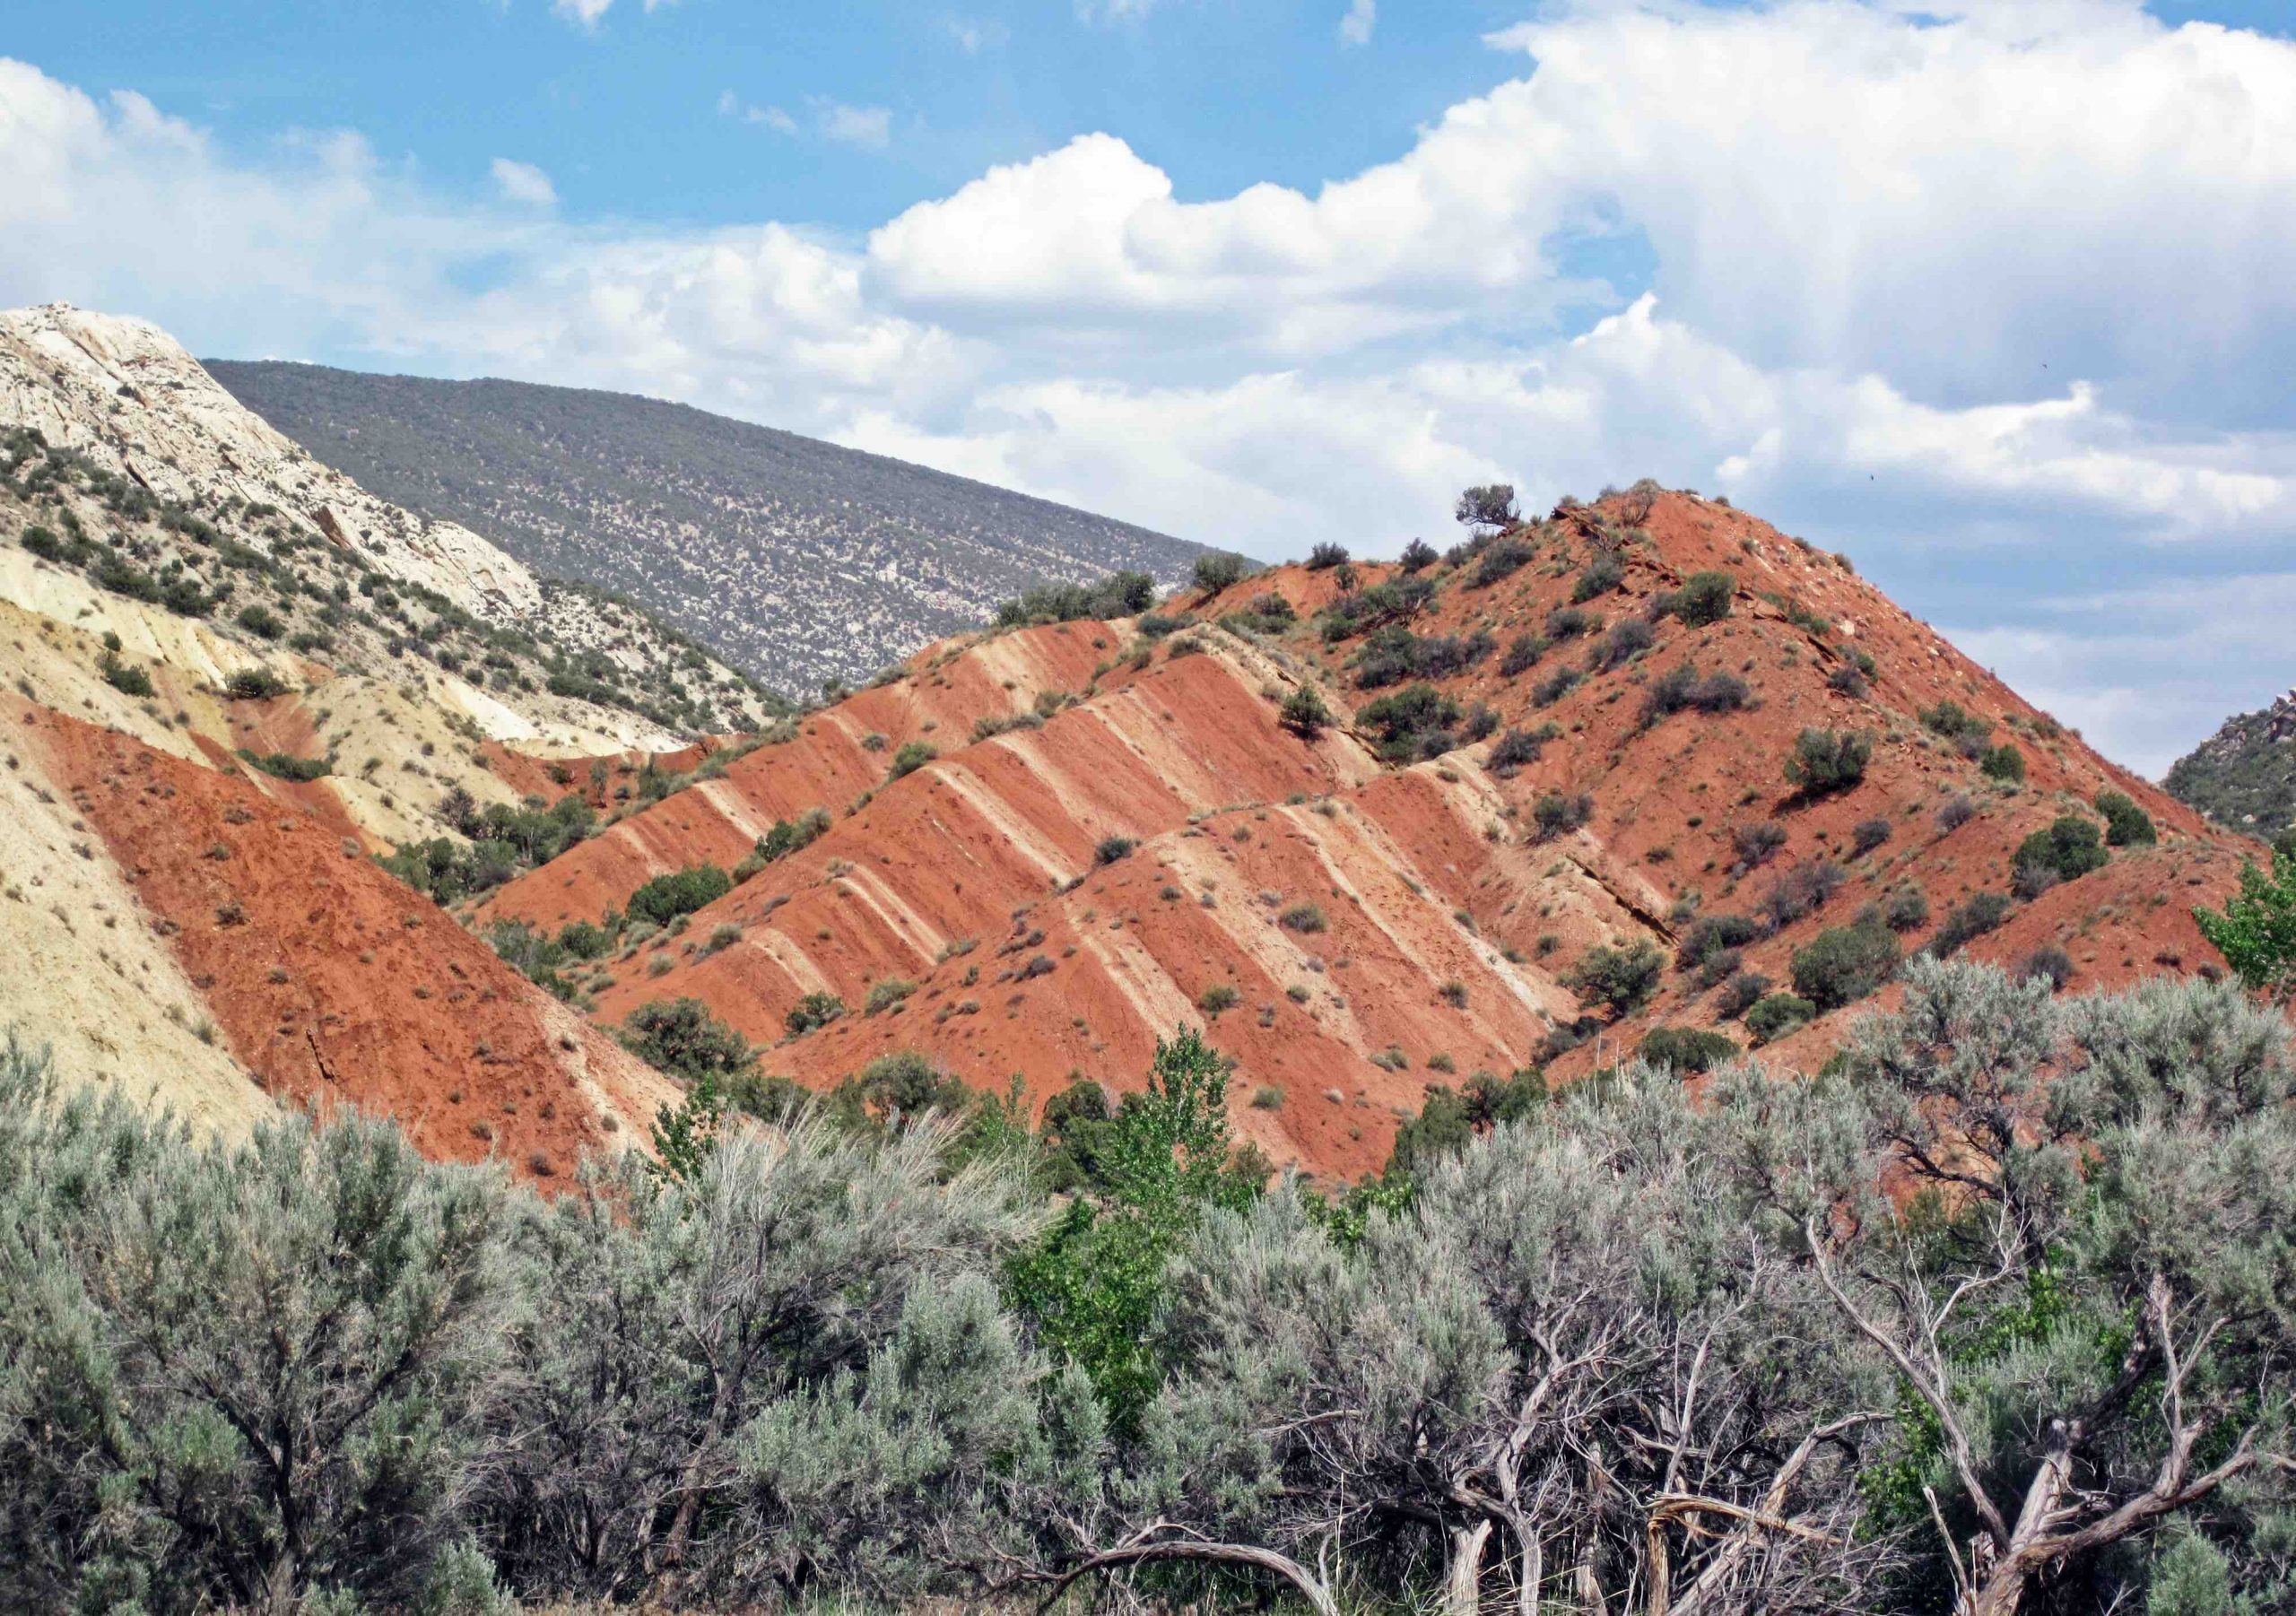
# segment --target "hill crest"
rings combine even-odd
[[[761,1047],[766,1071],[825,1089],[888,1056],[920,1053],[975,1087],[1000,1090],[1014,1073],[1037,1104],[1080,1075],[1127,1090],[1159,1036],[1188,1021],[1238,1063],[1239,1131],[1278,1160],[1349,1177],[1374,1169],[1433,1088],[1534,1065],[1565,1082],[1612,1063],[1660,1030],[1755,1042],[1739,1000],[1792,995],[1806,950],[1841,930],[2059,973],[2075,989],[2211,962],[2188,909],[2231,888],[2239,844],[2155,787],[2105,760],[1830,556],[1713,500],[1645,492],[1519,526],[1418,573],[1426,597],[1383,624],[1407,577],[1394,564],[1278,568],[1217,592],[1189,591],[1138,620],[1044,623],[948,643],[735,762],[705,787],[672,795],[495,893],[474,917],[552,928],[612,918],[646,881],[703,862],[732,867],[771,824],[818,809],[827,830],[665,930],[639,925],[575,979],[610,1021],[654,1001],[692,996]],[[2028,839],[2068,815],[2099,827],[2109,793],[2140,806],[2156,840],[2112,849],[2104,869],[2048,883],[2019,867]],[[1768,1058],[1815,1067],[1881,989],[1769,1025]],[[1863,777],[1838,791],[1797,791],[1784,769],[1804,731],[1864,737]],[[1591,959],[1648,947],[1664,959],[1642,997],[1615,1015],[1578,991]],[[1423,685],[1450,717],[1396,754],[1392,697]],[[1699,574],[1729,574],[1727,613],[1697,624],[1668,606]],[[1335,722],[1311,738],[1284,727],[1284,701],[1303,687],[1319,691]],[[825,994],[842,1012],[795,1037],[788,1016]],[[888,780],[885,763],[915,745],[935,755]]]

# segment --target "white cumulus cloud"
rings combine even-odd
[[[1372,37],[1377,20],[1377,0],[1352,0],[1338,26],[1339,37],[1344,44],[1357,46],[1367,45]]]

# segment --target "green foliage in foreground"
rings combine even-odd
[[[2239,891],[2220,912],[2198,908],[2193,913],[2205,939],[2221,951],[2246,986],[2287,997],[2296,991],[2296,848],[2291,837],[2276,850],[2269,874],[2250,860],[2243,862]]]
[[[1246,1206],[1258,1194],[1256,1181],[1231,1170],[1224,1061],[1191,1030],[1158,1047],[1145,1091],[1103,1139],[1094,1167],[1100,1195],[1075,1197],[1044,1241],[1014,1260],[1007,1274],[1010,1294],[1057,1355],[1083,1368],[1112,1418],[1131,1428],[1161,1379],[1162,1365],[1150,1336],[1166,1266],[1207,1208]]]
[[[2123,995],[2066,998],[1991,969],[1922,958],[1907,967],[1903,1009],[1866,1018],[1824,1075],[1773,1080],[1744,1061],[1718,1064],[1695,1105],[1674,1072],[1637,1062],[1547,1099],[1530,1077],[1483,1083],[1448,1134],[1424,1128],[1411,1169],[1335,1203],[1231,1166],[1222,1059],[1188,1033],[1160,1047],[1148,1091],[1114,1110],[1074,1090],[1046,1121],[1075,1175],[1065,1209],[1039,1188],[1049,1160],[1020,1126],[960,1165],[956,1125],[900,1106],[949,1091],[931,1068],[880,1074],[887,1105],[855,1127],[818,1108],[665,1138],[665,1163],[594,1164],[552,1202],[485,1168],[425,1163],[388,1124],[279,1120],[237,1144],[202,1144],[104,1091],[59,1092],[38,1056],[0,1049],[0,1600],[6,1610],[486,1612],[505,1599],[778,1610],[809,1602],[1032,1599],[1069,1572],[1105,1570],[1150,1605],[1231,1609],[1271,1594],[1324,1609],[1503,1609],[1896,1612],[1973,1610],[2275,1612],[2296,1601],[2290,1362],[2296,1354],[2296,1130],[2287,1021],[2227,986],[2156,980]],[[744,1056],[676,1017],[657,1029],[718,1081]]]

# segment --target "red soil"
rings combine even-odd
[[[1083,621],[1047,626],[955,644],[911,660],[901,679],[864,691],[803,721],[796,739],[761,748],[735,760],[718,779],[706,778],[628,817],[552,863],[501,888],[481,908],[480,918],[518,917],[552,928],[575,918],[596,919],[653,876],[706,861],[731,869],[774,823],[822,806],[837,814],[883,783],[891,753],[909,740],[922,740],[945,753],[969,744],[977,720],[1031,713],[1039,693],[1081,691],[1126,640],[1122,630],[1105,623]],[[1100,676],[1101,689],[1118,689],[1132,673],[1128,665]]]
[[[1405,769],[1384,769],[1346,721],[1309,743],[1276,724],[1282,697],[1314,680],[1338,707],[1366,703],[1350,666],[1361,640],[1326,646],[1310,618],[1342,592],[1340,573],[1285,568],[1163,608],[1213,619],[1270,590],[1294,603],[1300,626],[1269,644],[1205,629],[1136,659],[1130,625],[1078,622],[970,638],[919,654],[897,678],[803,719],[794,737],[706,763],[698,779],[494,893],[475,918],[596,919],[654,875],[705,860],[732,869],[774,821],[826,808],[831,830],[590,979],[602,1022],[688,994],[765,1047],[765,1068],[823,1088],[895,1049],[925,1050],[974,1086],[1042,1098],[1080,1075],[1135,1088],[1158,1037],[1196,1021],[1236,1061],[1236,1126],[1279,1159],[1347,1177],[1377,1169],[1430,1084],[1542,1063],[1561,1082],[1627,1055],[1653,1027],[1720,1025],[1713,995],[1670,966],[1651,1004],[1548,1060],[1550,1033],[1581,1012],[1563,977],[1591,947],[1648,941],[1669,951],[1697,915],[1752,915],[1781,874],[1823,859],[1843,870],[1822,908],[1743,948],[1741,967],[1789,986],[1794,952],[1908,882],[1923,889],[1931,919],[1901,939],[1911,949],[1975,891],[2007,892],[2018,842],[2111,787],[2151,813],[2161,840],[2039,897],[1967,951],[2013,966],[2044,945],[2066,951],[2076,990],[2216,964],[2189,913],[2231,891],[2248,844],[2098,757],[1838,562],[1726,506],[1669,493],[1641,512],[1620,499],[1528,531],[1537,559],[1488,587],[1449,568],[1415,634],[1491,634],[1501,650],[1566,602],[1605,524],[1644,529],[1621,550],[1625,583],[1585,610],[1652,621],[1654,647],[1613,670],[1592,671],[1586,640],[1564,640],[1513,679],[1493,654],[1442,687],[1463,705],[1487,703],[1506,728],[1561,727],[1538,760],[1496,779],[1479,744]],[[388,1109],[439,1155],[481,1155],[480,1120],[516,1166],[539,1150],[559,1169],[600,1136],[569,1070],[583,1063],[631,1124],[661,1091],[594,1032],[559,1046],[566,1012],[425,902],[352,856],[326,789],[224,778],[62,719],[45,726],[84,812],[131,869],[244,1060],[280,1092]],[[625,810],[641,758],[551,765],[489,748],[501,778],[546,800],[578,788],[604,811]],[[1791,793],[1781,766],[1805,727],[1868,734],[1873,760],[1855,788],[1813,803]],[[1642,718],[1648,682],[1683,663],[1744,679],[1754,699],[1746,710]],[[2024,755],[2024,784],[1999,786],[1916,716],[1945,699],[1988,721]],[[1648,613],[1652,597],[1709,569],[1736,576],[1733,615],[1698,630]],[[1814,1068],[1891,989],[1764,1052],[1785,1066]],[[284,704],[243,704],[239,745],[306,752],[309,719]],[[1583,830],[1543,839],[1533,808],[1552,792],[1594,799]],[[789,1008],[814,992],[837,994],[849,1013],[804,1038],[784,1037]],[[1732,833],[1768,820],[1786,838],[1761,867],[1743,868]],[[1075,696],[1048,721],[976,740],[976,722],[1033,714],[1041,692]],[[889,784],[891,754],[912,739],[934,744],[938,760]],[[1876,664],[1870,691],[1851,696],[1829,678],[1860,651]],[[1533,691],[1565,665],[1584,681],[1543,707]],[[1856,828],[1879,820],[1889,837],[1858,855]],[[1949,832],[1938,810],[1965,796],[1973,815]],[[709,748],[656,761],[666,772],[704,763]],[[1392,567],[1359,566],[1361,587],[1394,577]],[[218,926],[222,904],[242,906],[246,925]],[[1107,838],[1137,845],[1100,864]]]
[[[745,926],[741,944],[698,959],[660,952],[674,967],[665,977],[633,969],[601,996],[601,1012],[616,1019],[642,1000],[691,991],[709,1000],[756,1037],[778,1031],[787,1009],[806,992],[832,991],[857,1001],[871,980],[917,975],[951,944],[999,928],[1012,907],[1034,901],[1091,868],[1098,845],[1108,837],[1145,838],[1229,804],[1268,801],[1346,786],[1371,772],[1361,748],[1336,734],[1309,744],[1275,726],[1273,709],[1227,657],[1209,654],[1161,661],[1130,684],[1056,717],[1039,730],[1019,730],[969,747],[889,786],[805,850],[771,867],[692,917],[685,936],[704,940],[726,923]]]
[[[896,1048],[926,1050],[974,1085],[1002,1090],[1013,1073],[1034,1100],[1080,1075],[1134,1087],[1153,1046],[1214,986],[1238,994],[1210,1031],[1238,1063],[1239,1126],[1281,1159],[1344,1176],[1375,1169],[1430,1083],[1537,1063],[1550,1025],[1579,1014],[1560,977],[1592,945],[1647,938],[1669,951],[1692,915],[1751,912],[1770,883],[1798,863],[1833,858],[1846,879],[1823,908],[1744,949],[1744,967],[1789,986],[1794,951],[1908,881],[1925,889],[1934,926],[1975,891],[2006,891],[2017,842],[2107,788],[2126,791],[2153,816],[2163,841],[2031,902],[1969,953],[2013,964],[2046,943],[2067,949],[2079,989],[2212,962],[2188,912],[2231,890],[2245,844],[2088,750],[1839,563],[1726,507],[1667,494],[1643,520],[1650,542],[1628,546],[1625,586],[1587,608],[1617,622],[1697,570],[1731,570],[1741,586],[1730,619],[1696,630],[1659,619],[1654,649],[1538,708],[1531,689],[1558,666],[1586,666],[1586,643],[1564,642],[1519,678],[1500,677],[1496,655],[1443,688],[1526,730],[1552,718],[1565,733],[1509,781],[1487,776],[1477,747],[1359,785],[1355,763],[1305,776],[1306,747],[1273,725],[1274,702],[1225,651],[1156,665],[1134,689],[964,752],[886,789],[806,852],[770,869],[618,969],[599,1013],[618,1020],[642,1001],[692,994],[768,1049],[766,1067],[823,1086]],[[1565,603],[1605,508],[1570,519],[1531,566],[1485,589],[1451,577],[1415,633],[1492,633],[1502,648]],[[631,822],[613,874],[545,908],[528,895],[565,881],[564,860],[525,879],[526,912],[554,920],[696,856],[737,859],[747,834],[671,800]],[[774,802],[771,818],[853,787],[823,743],[801,755],[772,748],[735,767],[745,803]],[[1865,780],[1848,793],[1805,803],[1787,786],[1781,763],[1805,726],[1867,732],[1875,746]],[[1714,1025],[1711,997],[1672,969],[1649,1007],[1550,1064],[1559,1081],[1622,1056],[1656,1025]],[[1740,673],[1755,692],[1751,710],[1640,720],[1643,686],[1681,662]],[[1944,699],[1993,722],[2025,755],[2025,785],[2000,788],[1914,715]],[[1336,574],[1283,568],[1179,606],[1213,617],[1270,589],[1292,598],[1304,619],[1339,592]],[[1596,817],[1575,836],[1538,841],[1529,810],[1548,791],[1591,794]],[[1360,641],[1326,648],[1306,626],[1286,640],[1344,700],[1362,702],[1345,667]],[[853,1012],[819,1033],[782,1041],[782,1017],[801,995],[834,991]],[[1822,1063],[1855,1014],[1888,996],[1821,1021],[1770,1053],[1790,1064]],[[1763,868],[1734,873],[1733,830],[1765,819],[1786,829],[1787,844]],[[1872,691],[1852,698],[1827,682],[1851,647],[1876,659]],[[917,985],[898,1007],[863,1014],[868,986],[895,977]],[[1094,871],[1090,851],[1108,833],[1146,838],[1132,856]],[[814,730],[885,726],[858,715],[862,696],[813,721]],[[1295,933],[1275,917],[1302,901],[1321,908],[1325,931]],[[1881,818],[1892,830],[1878,849],[1853,856],[1852,829]],[[1936,811],[1964,794],[1977,816],[1947,833]],[[1317,746],[1324,759],[1364,755],[1335,731]],[[1331,791],[1330,812],[1283,801]],[[770,798],[777,776],[807,782]],[[1393,569],[1359,567],[1367,586]]]
[[[248,781],[161,754],[124,735],[51,713],[35,716],[22,734],[44,752],[48,773],[101,836],[209,1005],[230,1049],[270,1092],[322,1109],[341,1102],[396,1118],[427,1155],[460,1160],[499,1155],[519,1175],[545,1178],[569,1171],[584,1151],[605,1147],[648,1117],[661,1086],[613,1045],[500,962],[481,941],[373,864],[319,815],[283,804]]]

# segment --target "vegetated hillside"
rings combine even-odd
[[[1717,501],[1646,489],[1500,528],[1425,564],[1284,567],[1211,594],[1193,590],[1136,622],[1054,622],[949,644],[500,890],[482,917],[580,930],[592,959],[568,966],[575,989],[607,1020],[688,995],[761,1046],[764,1072],[828,1088],[885,1055],[917,1051],[972,1086],[1044,1099],[1080,1077],[1131,1089],[1160,1035],[1195,1022],[1237,1064],[1238,1131],[1280,1160],[1351,1177],[1376,1169],[1433,1089],[1535,1066],[1565,1082],[1648,1046],[1692,1068],[1751,1044],[1813,1069],[1912,951],[1968,953],[2083,988],[2213,965],[2189,910],[2232,889],[2240,845],[2156,787],[2106,762],[1829,556]],[[1291,725],[1310,690],[1336,721]],[[672,876],[703,864],[723,870],[681,891]]]
[[[944,473],[664,402],[624,395],[499,380],[452,381],[365,374],[301,364],[212,361],[208,369],[240,400],[281,430],[401,505],[473,527],[532,566],[623,592],[782,689],[809,691],[831,678],[856,682],[935,639],[969,629],[1028,585],[1134,568],[1177,583],[1200,548],[1154,532]]]
[[[383,673],[432,665],[477,692],[462,705],[497,710],[491,728],[526,738],[554,724],[578,732],[686,735],[760,724],[779,704],[661,622],[590,587],[544,578],[467,529],[414,515],[375,497],[238,404],[168,335],[145,323],[54,305],[0,313],[0,596],[36,613],[77,622],[83,613],[65,600],[83,578],[106,593],[212,627],[212,636],[258,653],[293,653],[341,673]],[[187,648],[186,635],[154,632],[148,654]],[[213,672],[214,653],[199,650],[196,672]]]
[[[2291,691],[2263,710],[2230,717],[2213,737],[2172,766],[2163,783],[2170,793],[2224,825],[2271,839],[2296,827],[2296,691]]]

